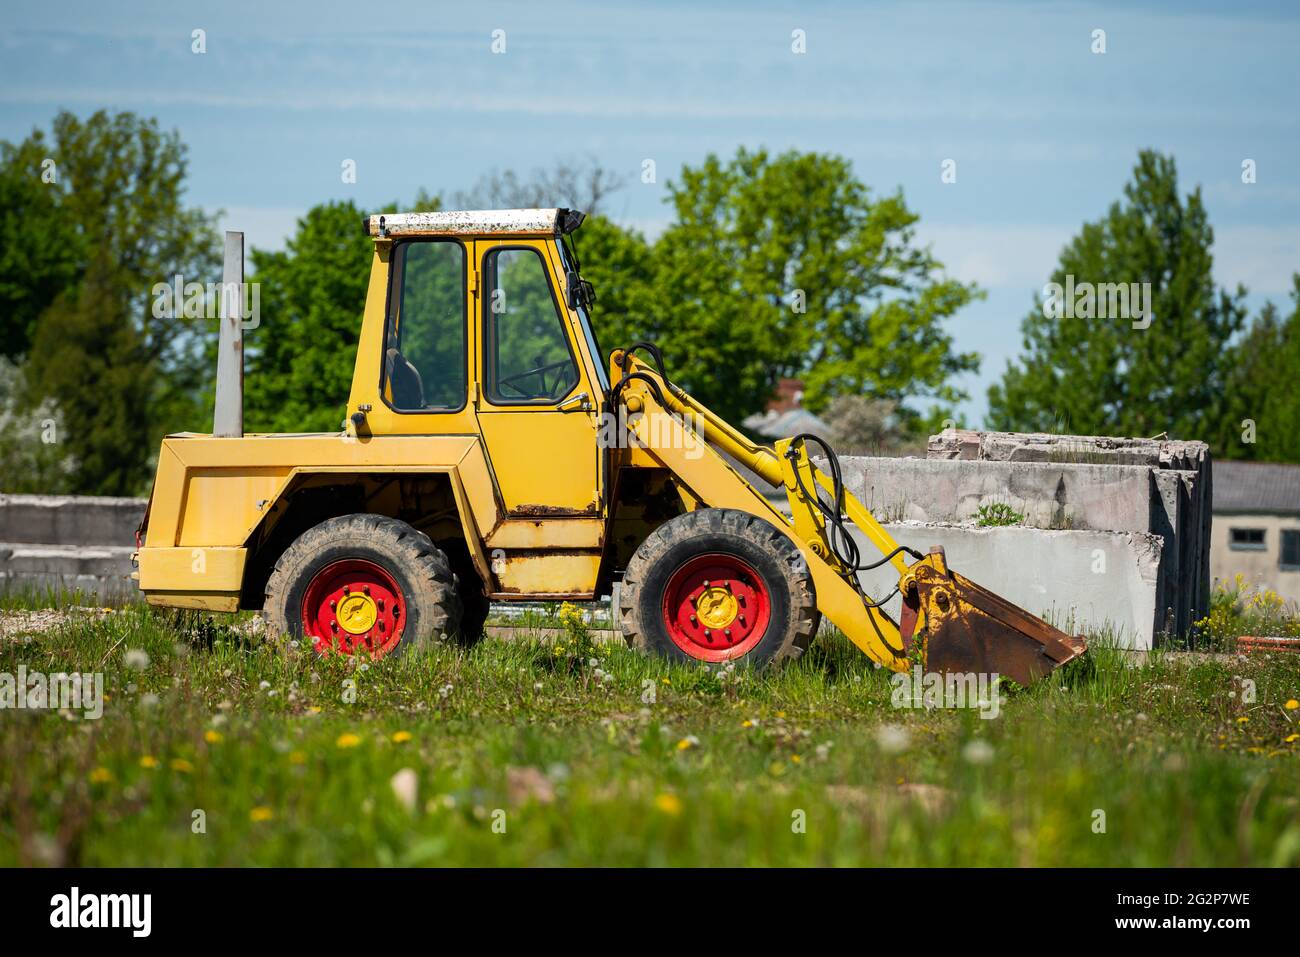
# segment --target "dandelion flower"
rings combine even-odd
[[[103,767],[98,767],[93,770],[89,776],[91,782],[97,784],[105,784],[111,782],[113,778],[112,772]]]
[[[910,735],[906,728],[898,725],[887,724],[879,727],[876,731],[876,741],[881,750],[888,754],[902,753],[910,746]]]
[[[210,744],[219,744],[223,739],[222,734],[218,731],[210,729],[204,733],[204,740]]]
[[[180,758],[176,758],[169,763],[172,770],[182,773],[191,773],[193,770],[193,765],[187,760]]]
[[[411,741],[413,736],[409,731],[397,731],[392,734],[391,741],[398,744],[405,743]]]
[[[139,763],[140,767],[147,769],[152,769],[158,767],[158,760],[149,755],[145,755],[140,758]]]
[[[994,750],[991,744],[981,739],[973,739],[966,744],[961,752],[963,757],[969,764],[980,765],[988,764],[994,758]]]
[[[141,671],[148,667],[150,660],[149,656],[143,649],[130,649],[125,653],[123,661],[126,666],[132,670]]]
[[[274,815],[271,808],[264,806],[256,806],[251,809],[249,813],[249,818],[251,822],[256,823],[270,821]]]
[[[1300,701],[1293,699],[1289,699],[1284,706],[1287,710],[1293,710],[1300,709]]]
[[[672,816],[679,816],[682,810],[682,802],[675,794],[669,793],[661,793],[655,799],[655,805],[656,809],[665,814]]]
[[[361,743],[361,739],[357,734],[351,733],[344,733],[337,738],[336,743],[336,747],[343,749],[347,749],[356,747]]]

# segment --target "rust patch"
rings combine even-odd
[[[524,504],[509,510],[507,514],[511,517],[590,517],[593,513],[589,510],[567,508],[559,506]]]
[[[1074,638],[961,575],[925,564],[914,569],[915,597],[906,595],[904,609],[904,644],[911,646],[906,623],[916,624],[916,609],[909,614],[908,601],[914,601],[924,613],[926,666],[929,671],[952,674],[979,673],[1004,675],[1025,686],[1086,651],[1086,641],[1080,636]]]

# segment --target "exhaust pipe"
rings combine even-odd
[[[213,437],[243,437],[243,322],[242,309],[244,297],[244,233],[227,230],[225,237],[223,280],[221,290],[221,311],[218,357],[216,374]]]

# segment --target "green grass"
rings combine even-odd
[[[1152,656],[1147,667],[1131,668],[1121,653],[1101,647],[1044,683],[1009,695],[997,720],[981,720],[974,711],[894,709],[888,676],[839,636],[822,636],[804,659],[770,676],[667,666],[613,646],[584,647],[578,631],[555,643],[486,641],[468,652],[448,648],[362,667],[343,659],[320,660],[288,644],[250,643],[240,631],[191,616],[176,618],[134,607],[0,642],[0,671],[104,671],[109,699],[99,721],[41,711],[0,711],[0,864],[165,865],[1300,865],[1300,738],[1300,712],[1283,705],[1300,694],[1300,655],[1240,660]],[[414,807],[403,807],[389,781],[405,768],[418,784]],[[1255,682],[1255,702],[1243,704],[1238,676]],[[973,762],[975,738],[992,748],[992,760]],[[128,667],[128,651],[148,654],[142,671]],[[1095,810],[1105,811],[1105,833],[1094,833]],[[197,810],[206,831],[191,828]]]

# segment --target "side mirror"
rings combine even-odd
[[[590,307],[596,300],[594,288],[591,282],[580,278],[576,270],[567,270],[566,275],[566,295],[569,307],[575,309],[581,306]]]
[[[582,283],[576,270],[569,269],[566,273],[566,292],[567,302],[570,309],[577,309],[581,303],[581,285]]]

